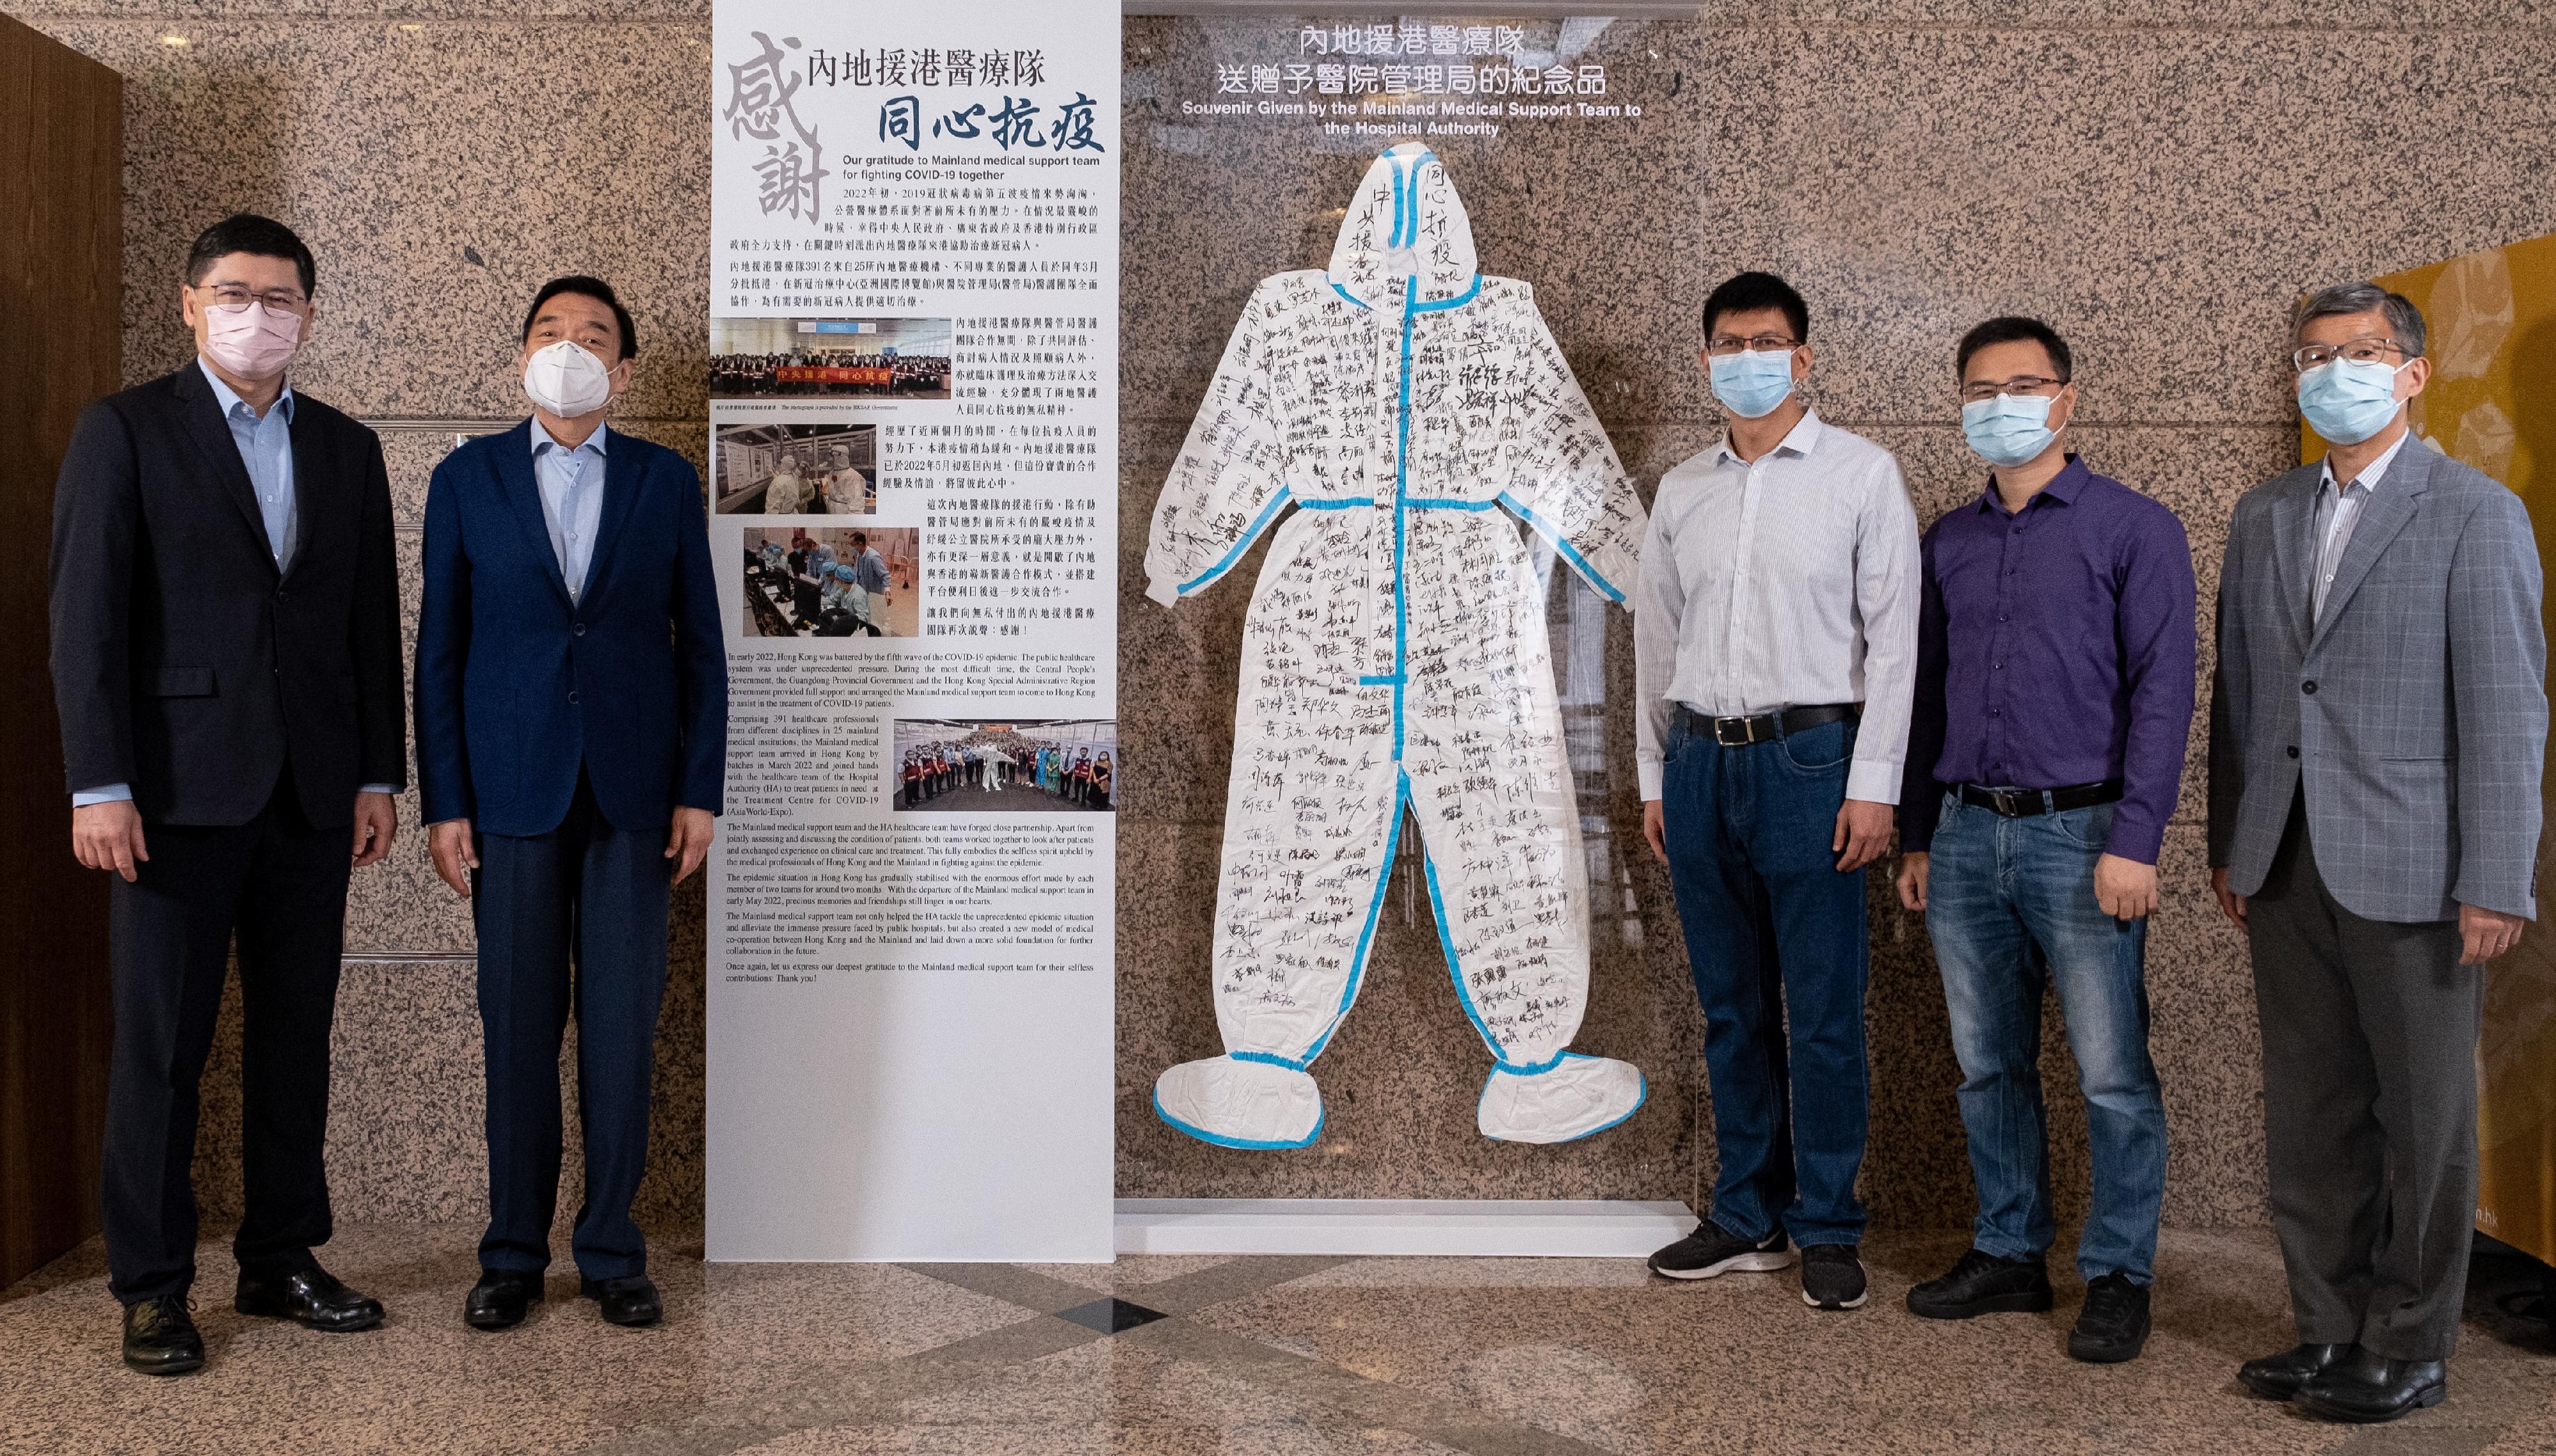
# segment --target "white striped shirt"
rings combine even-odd
[[[1643,798],[1661,796],[1663,743],[1675,703],[1714,716],[1764,713],[1790,707],[1861,702],[1864,711],[1845,793],[1853,799],[1897,803],[1913,693],[1921,573],[1917,521],[1897,463],[1884,448],[1823,422],[1813,413],[1756,462],[1741,462],[1725,440],[1666,473],[1652,508],[1635,607],[1636,677],[1639,700],[1637,762]]]

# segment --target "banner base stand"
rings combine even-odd
[[[1697,1216],[1683,1203],[1598,1200],[1131,1199],[1116,1200],[1115,1247],[1117,1254],[1164,1254],[1641,1258],[1695,1228]]]

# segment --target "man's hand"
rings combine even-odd
[[[480,861],[476,853],[471,821],[465,817],[435,823],[429,827],[431,857],[439,877],[461,899],[469,899],[472,892],[467,872],[479,868]]]
[[[673,883],[679,884],[700,868],[713,839],[715,818],[707,809],[678,805],[674,810],[669,840],[664,857],[678,861]]]
[[[1662,863],[1667,863],[1668,857],[1665,845],[1664,813],[1661,799],[1650,799],[1643,802],[1642,825],[1643,833],[1656,859]]]
[[[132,800],[126,798],[73,807],[72,849],[80,864],[94,870],[112,870],[129,884],[137,880],[136,863],[149,861],[143,822]]]
[[[1931,856],[1923,850],[1903,854],[1895,882],[1901,903],[1906,910],[1923,914],[1927,907]]]
[[[1837,868],[1841,873],[1857,871],[1874,862],[1888,850],[1895,818],[1894,805],[1851,798],[1844,801],[1836,823],[1832,849],[1842,853]]]
[[[2229,891],[2230,871],[2226,866],[2211,870],[2211,883],[2214,894],[2228,919],[2241,930],[2246,929],[2247,898]]]
[[[352,868],[360,869],[381,861],[386,855],[397,833],[397,814],[395,798],[391,794],[375,791],[360,791],[356,794],[353,815]]]
[[[2116,920],[2141,919],[2154,912],[2160,903],[2156,867],[2107,853],[2100,856],[2095,869],[2094,888],[2099,908]],[[2241,924],[2241,909],[2237,914]]]
[[[2512,948],[2517,942],[2525,922],[2521,917],[2463,904],[2460,908],[2459,922],[2463,943],[2462,965],[2481,965]]]

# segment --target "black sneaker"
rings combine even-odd
[[[1770,1272],[1790,1266],[1796,1257],[1780,1227],[1763,1240],[1749,1241],[1727,1233],[1708,1219],[1687,1236],[1651,1255],[1647,1266],[1653,1273],[1672,1278],[1694,1280],[1711,1278],[1729,1272]]]
[[[1950,1273],[1912,1287],[1905,1300],[1909,1311],[1923,1318],[1953,1320],[1999,1312],[2037,1312],[2050,1310],[2056,1302],[2043,1258],[2003,1259],[1974,1248],[1965,1253]]]
[[[1851,1244],[1807,1245],[1802,1251],[1802,1298],[1807,1305],[1822,1310],[1852,1310],[1865,1303],[1867,1288],[1864,1271],[1859,1262],[1857,1246]]]
[[[2150,1330],[2150,1291],[2115,1272],[2090,1281],[2085,1304],[2069,1338],[2068,1352],[2072,1358],[2089,1363],[2123,1363],[2138,1357]]]

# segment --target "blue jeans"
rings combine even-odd
[[[2098,907],[2092,882],[2114,812],[2109,804],[2010,820],[1948,795],[1931,847],[1926,918],[1945,988],[1955,1047],[1964,1078],[1958,1094],[1979,1195],[1974,1243],[1982,1252],[2006,1258],[2042,1255],[2054,1242],[2039,1057],[2044,986],[2056,986],[2087,1106],[2093,1180],[2092,1208],[2079,1246],[2078,1267],[2087,1279],[2117,1273],[2142,1285],[2150,1282],[2166,1166],[2166,1125],[2158,1081],[2148,1050],[2149,1010],[2143,976],[2145,920],[2116,921]]]
[[[1781,1224],[1798,1245],[1858,1243],[1866,1216],[1854,1193],[1867,1127],[1864,998],[1867,970],[1864,875],[1839,872],[1833,842],[1855,737],[1853,724],[1836,722],[1771,742],[1729,749],[1714,742],[1709,726],[1678,712],[1664,747],[1663,816],[1676,900],[1707,1029],[1706,1055],[1721,1166],[1708,1219],[1728,1234],[1758,1241]]]

